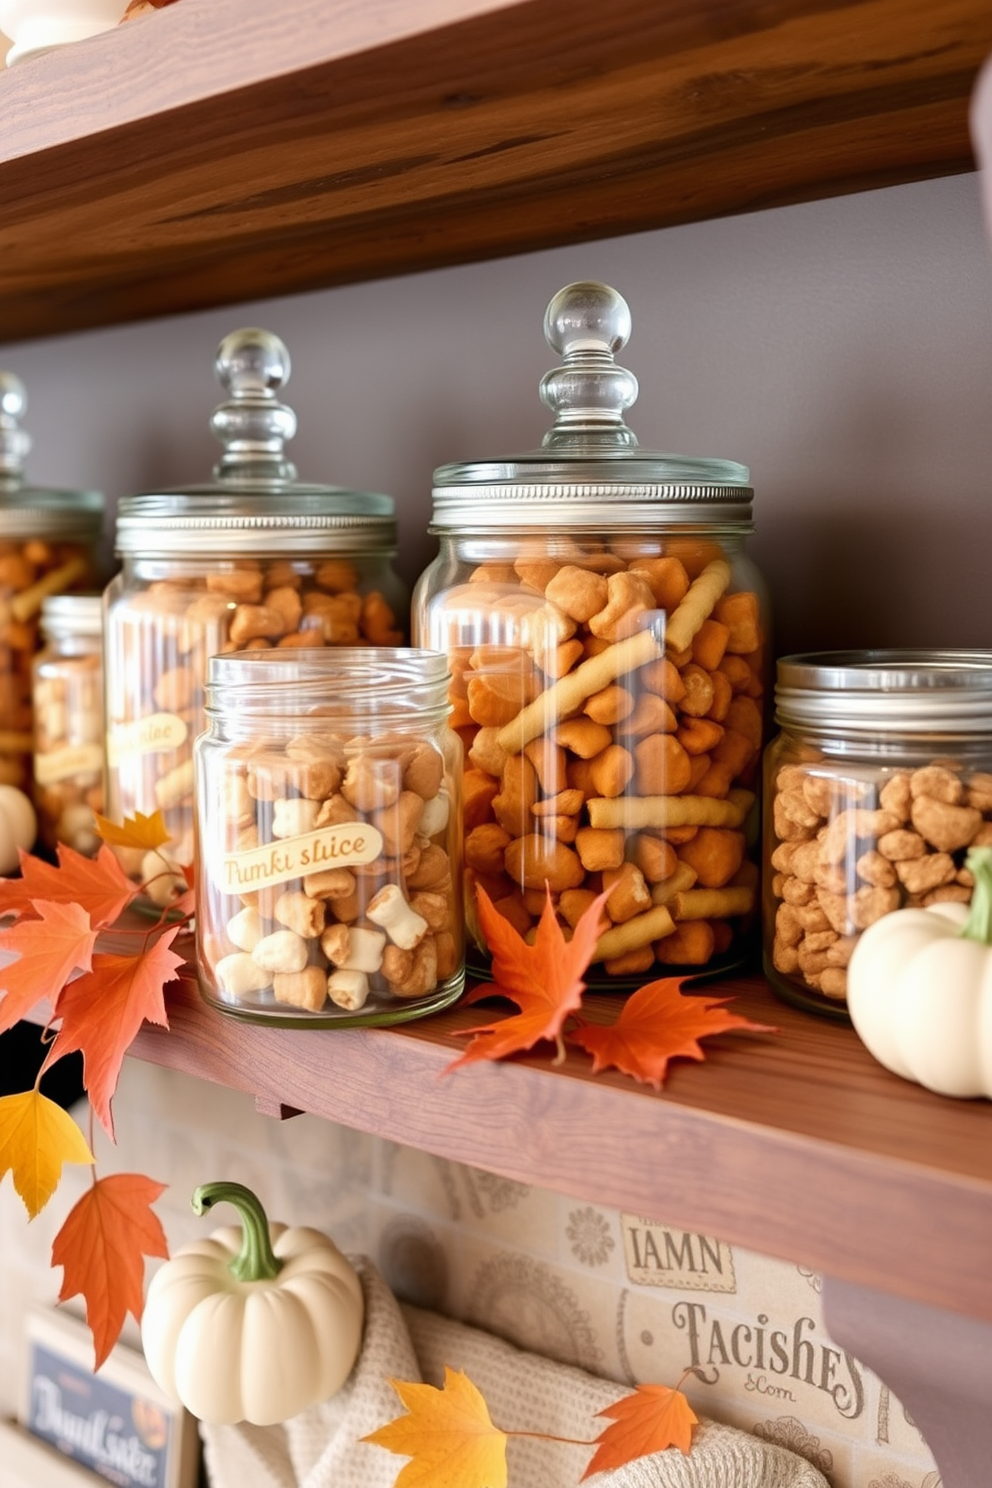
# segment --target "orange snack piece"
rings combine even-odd
[[[698,883],[707,888],[719,888],[730,882],[741,866],[744,857],[745,841],[743,832],[728,828],[716,828],[703,826],[693,840],[682,847],[679,852],[679,857],[696,871]]]
[[[679,559],[672,555],[655,558],[642,558],[633,560],[629,566],[630,570],[644,577],[651,589],[657,606],[668,611],[674,610],[684,597],[688,589],[690,580],[685,568]]]
[[[675,737],[667,735],[651,735],[637,744],[634,749],[636,790],[639,796],[673,795],[685,790],[691,778],[691,766],[688,754]]]
[[[702,625],[692,640],[692,651],[693,661],[708,671],[716,670],[723,658],[731,635],[729,626],[711,617],[703,621]]]
[[[697,920],[677,924],[674,933],[657,942],[654,947],[655,958],[665,965],[705,965],[712,957],[715,947],[714,931],[708,920]]]
[[[759,617],[757,596],[749,590],[722,596],[715,606],[714,618],[728,628],[729,636],[726,649],[733,654],[745,654],[757,650],[762,641]]]

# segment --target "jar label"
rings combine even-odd
[[[186,741],[189,731],[187,723],[176,715],[162,712],[150,715],[131,724],[113,728],[108,737],[108,762],[115,767],[126,755],[136,753],[141,755],[169,752],[181,747]]]
[[[76,745],[69,745],[34,756],[34,777],[39,785],[45,786],[73,777],[100,776],[103,770],[104,752],[99,743],[85,743]]]
[[[358,821],[328,826],[294,838],[282,839],[247,851],[226,854],[220,861],[220,886],[226,893],[237,894],[270,886],[331,869],[371,863],[383,852],[382,834],[369,823]]]

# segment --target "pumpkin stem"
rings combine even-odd
[[[271,1279],[278,1275],[284,1263],[274,1255],[270,1239],[268,1221],[261,1203],[251,1190],[237,1182],[217,1181],[199,1186],[193,1193],[191,1205],[196,1214],[202,1215],[218,1202],[228,1202],[238,1209],[242,1222],[242,1244],[239,1253],[229,1264],[229,1269],[239,1281],[246,1282]]]
[[[961,931],[961,936],[992,946],[992,847],[974,847],[967,853],[965,865],[974,876],[975,883],[967,919]]]

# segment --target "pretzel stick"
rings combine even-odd
[[[687,863],[679,862],[672,874],[666,879],[652,887],[651,894],[653,903],[657,906],[669,904],[675,897],[692,888],[697,878],[697,872]]]
[[[673,933],[676,927],[668,909],[663,906],[657,906],[606,931],[597,941],[594,957],[597,961],[613,960],[629,951],[640,948]]]
[[[683,826],[706,826],[738,828],[742,825],[755,797],[751,791],[731,790],[725,799],[694,795],[611,798],[597,797],[586,801],[590,824],[596,828],[663,828]]]
[[[690,586],[686,594],[669,619],[666,631],[666,649],[671,652],[681,652],[689,647],[693,639],[711,613],[730,582],[731,572],[729,564],[721,559],[715,559],[708,564]]]
[[[677,920],[692,920],[744,915],[750,912],[754,903],[754,891],[750,887],[735,886],[719,889],[691,889],[676,894],[671,910]]]
[[[59,568],[49,572],[29,588],[22,591],[10,601],[10,613],[16,621],[23,622],[38,613],[45,598],[62,592],[85,574],[87,567],[86,559],[78,557],[69,560]]]
[[[576,712],[587,699],[613,682],[619,677],[663,655],[663,650],[649,628],[612,645],[598,655],[591,657],[546,689],[501,729],[497,737],[498,746],[509,754],[516,755],[532,740],[540,736],[562,719]]]

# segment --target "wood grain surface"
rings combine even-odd
[[[976,0],[614,0],[427,0],[413,7],[401,0],[284,0],[183,0],[136,23],[23,62],[0,77],[0,340],[11,340],[584,240],[972,168],[966,109],[976,71],[992,47],[992,6]]]
[[[761,976],[746,974],[699,989],[736,998],[733,1009],[777,1028],[776,1034],[725,1034],[706,1043],[706,1062],[676,1061],[660,1094],[612,1071],[593,1076],[588,1058],[577,1050],[557,1069],[547,1054],[444,1072],[464,1043],[459,1031],[480,1021],[480,1009],[460,1006],[394,1030],[301,1030],[268,1028],[227,1017],[203,1004],[192,981],[177,982],[169,992],[170,1033],[145,1025],[132,1050],[135,1055],[254,1095],[260,1109],[277,1116],[300,1110],[496,1173],[724,1239],[813,1267],[843,1279],[992,1321],[992,1103],[944,1099],[891,1075],[873,1060],[852,1031],[777,1002]],[[617,999],[605,995],[588,997],[590,1018],[612,1020]]]

